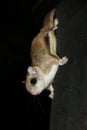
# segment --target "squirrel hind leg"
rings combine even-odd
[[[58,27],[59,22],[58,18],[55,18],[54,21],[54,25],[53,29],[54,31],[59,28]]]

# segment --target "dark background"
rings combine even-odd
[[[9,126],[12,130],[14,129],[35,130],[33,129],[42,130],[87,130],[87,1],[85,0],[45,0],[40,0],[36,1],[32,0],[31,2],[22,0],[13,1],[8,4],[8,9],[5,14],[6,18],[4,21],[6,27],[4,33],[4,39],[7,40],[8,46],[8,71],[9,91],[10,107],[7,118],[10,118]],[[66,55],[69,59],[69,63],[61,67],[58,72],[54,82],[55,94],[53,101],[52,101],[48,97],[49,92],[47,91],[42,92],[39,96],[32,96],[28,94],[22,82],[25,78],[27,68],[30,64],[30,59],[29,54],[30,50],[31,42],[33,38],[39,31],[42,26],[43,20],[45,15],[53,8],[56,8],[56,15],[59,20],[59,27],[56,34],[58,43],[57,50],[61,57]]]

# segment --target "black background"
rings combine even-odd
[[[6,22],[5,23],[4,39],[8,42],[8,70],[9,88],[9,92],[10,108],[8,114],[7,121],[10,117],[9,128],[14,129],[35,130],[33,129],[42,130],[49,130],[49,126],[51,130],[87,130],[87,51],[87,0],[57,0],[55,2],[52,0],[42,0],[36,1],[32,0],[31,2],[22,0],[12,1],[8,4],[8,11],[5,12],[6,19],[2,21]],[[52,102],[48,97],[49,92],[47,91],[42,92],[39,96],[32,96],[28,94],[22,82],[25,78],[27,68],[30,64],[30,59],[29,54],[30,50],[31,42],[33,38],[39,31],[42,25],[44,16],[53,8],[56,8],[56,15],[59,20],[59,28],[56,35],[57,35],[58,45],[57,50],[61,57],[67,55],[69,62],[64,66],[60,68],[58,73],[54,82],[55,92],[55,97]]]

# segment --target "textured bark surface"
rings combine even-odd
[[[57,36],[58,44],[58,51],[61,56],[65,55],[69,58],[69,62],[65,66],[61,67],[60,68],[54,84],[55,88],[55,97],[52,103],[51,112],[50,126],[50,130],[87,130],[87,2],[85,1],[77,1],[79,0],[73,1],[74,0],[69,1],[63,0],[58,6],[56,10],[56,16],[58,17],[59,21],[59,27],[56,36]]]

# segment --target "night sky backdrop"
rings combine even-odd
[[[11,1],[8,5],[8,14],[6,11],[6,22],[5,26],[6,26],[4,33],[4,37],[8,42],[8,77],[9,81],[10,113],[10,117],[9,128],[13,129],[33,130],[87,130],[87,0],[54,0],[40,0],[36,1],[32,0],[31,2],[22,0],[15,1]],[[66,55],[69,59],[69,63],[60,68],[58,72],[54,82],[55,92],[55,96],[52,102],[48,96],[49,92],[47,91],[42,92],[39,96],[31,96],[26,90],[22,81],[25,79],[27,67],[31,64],[29,54],[30,50],[31,42],[33,38],[39,31],[42,26],[43,20],[45,15],[53,8],[56,8],[56,15],[59,20],[59,27],[56,34],[58,43],[57,50],[61,57]]]

